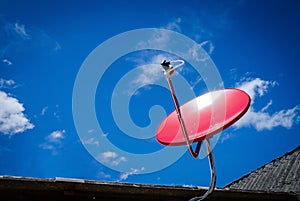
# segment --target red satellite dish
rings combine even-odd
[[[210,164],[211,178],[210,186],[204,195],[192,198],[190,201],[203,200],[214,190],[216,181],[216,174],[213,154],[209,139],[209,138],[232,125],[237,121],[247,112],[251,100],[248,94],[241,90],[235,88],[212,91],[193,99],[181,106],[180,107],[172,83],[171,78],[174,74],[174,70],[180,67],[185,63],[181,60],[171,61],[167,62],[165,59],[161,64],[163,68],[164,75],[168,83],[174,104],[175,110],[166,117],[159,125],[156,132],[156,138],[160,144],[174,146],[186,144],[190,153],[194,158],[198,157],[202,141],[205,140],[207,145],[209,161]],[[198,143],[194,152],[191,145],[191,144],[195,142]],[[171,66],[172,63],[179,63],[176,67]]]
[[[250,104],[250,96],[243,91],[238,89],[225,89],[207,93],[195,98],[179,107],[184,121],[188,136],[190,141],[197,142],[204,140],[206,138],[218,133],[227,128],[234,123],[244,115],[248,109]],[[186,143],[177,114],[176,109],[166,117],[159,125],[156,132],[156,138],[161,144],[168,145],[185,145]],[[219,114],[220,118],[216,118]]]

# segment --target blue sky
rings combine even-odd
[[[155,128],[165,115],[171,112],[174,108],[168,91],[157,84],[163,76],[157,65],[162,58],[177,58],[172,54],[160,51],[146,50],[128,53],[117,59],[108,67],[99,81],[95,95],[95,111],[103,133],[97,133],[95,128],[89,128],[84,135],[91,136],[83,141],[78,132],[72,111],[74,85],[83,63],[97,46],[117,35],[131,30],[149,28],[162,28],[178,32],[198,43],[197,48],[205,50],[215,65],[222,79],[224,87],[238,87],[248,92],[252,99],[249,111],[238,123],[221,133],[213,151],[215,156],[217,172],[217,186],[221,187],[283,154],[299,146],[300,119],[299,70],[300,62],[298,54],[300,28],[299,1],[153,1],[149,2],[135,1],[130,2],[120,1],[9,1],[3,0],[0,4],[0,169],[0,175],[10,175],[32,177],[60,177],[170,185],[205,186],[209,185],[209,172],[206,158],[194,160],[187,152],[183,154],[166,167],[153,171],[147,169],[150,162],[160,167],[180,149],[171,147],[165,156],[154,157],[147,161],[145,154],[163,150],[164,147],[155,140]],[[182,104],[189,99],[188,90],[199,96],[207,91],[205,79],[191,71],[178,71],[191,86],[187,89],[176,87]],[[137,154],[141,158],[129,164],[129,158],[111,149],[104,149],[101,141],[97,140],[99,135],[113,143],[116,147],[129,153]],[[125,132],[119,126],[130,118],[132,123],[141,127],[152,126],[147,132],[131,133],[130,129]],[[157,109],[156,105],[161,105],[165,110],[153,119],[148,116],[149,111]],[[92,147],[103,151],[94,158],[85,147]],[[155,42],[167,45],[169,39],[164,35]],[[114,109],[128,100],[128,107],[122,107],[124,111]],[[121,45],[115,45],[116,52]],[[134,165],[142,161],[140,166]],[[188,63],[184,69],[189,69]],[[89,88],[89,81],[85,86]]]

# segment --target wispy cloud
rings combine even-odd
[[[138,44],[141,48],[149,48],[151,47],[155,49],[163,49],[167,46],[170,41],[170,35],[166,32],[157,30],[153,35],[153,37],[147,41],[144,41]],[[174,20],[167,23],[165,26],[161,27],[162,28],[180,32],[181,30],[180,24],[182,20],[180,19],[182,18],[178,18]]]
[[[9,60],[5,58],[5,59],[2,60],[2,62],[9,66],[13,64],[12,61]]]
[[[236,84],[236,87],[241,89],[248,93],[252,100],[250,107],[248,111],[234,126],[237,129],[243,127],[248,127],[252,126],[258,131],[267,130],[271,130],[276,127],[280,126],[288,129],[292,127],[296,123],[298,123],[299,116],[298,114],[300,109],[299,104],[290,109],[285,109],[275,112],[271,114],[267,112],[268,108],[272,105],[272,99],[263,107],[257,111],[254,108],[255,98],[264,96],[268,92],[268,88],[276,86],[278,82],[266,81],[259,78],[247,78]]]
[[[61,49],[61,45],[56,41],[55,43],[54,50],[55,51],[57,51]]]
[[[204,81],[202,77],[200,76],[198,76],[195,81],[191,81],[190,83],[191,85],[190,89],[193,90],[198,86],[198,84]]]
[[[139,168],[141,169],[137,169],[131,168],[131,171],[125,173],[121,173],[119,179],[119,181],[125,180],[130,176],[135,174],[139,174],[141,172],[145,170],[145,168],[143,167]]]
[[[57,120],[61,120],[61,117],[59,105],[51,106],[45,105],[47,106],[42,107],[42,108],[39,115],[42,116],[48,115],[56,119]]]
[[[13,151],[9,148],[5,147],[1,145],[0,146],[0,155],[4,153],[10,152]]]
[[[260,111],[264,112],[265,111],[272,105],[273,101],[271,100],[270,100],[267,105],[263,107]]]
[[[223,143],[229,139],[230,139],[234,137],[234,134],[230,133],[222,133],[220,138],[220,142]]]
[[[102,171],[98,173],[97,176],[99,178],[104,179],[102,178],[106,179],[110,179],[111,177],[111,175],[106,173]]]
[[[211,57],[208,56],[214,51],[214,46],[211,41],[206,40],[206,41],[201,42],[200,44],[196,44],[188,50],[187,54],[195,60],[199,62],[202,62],[207,60]]]
[[[219,35],[231,29],[232,25],[235,24],[236,20],[231,14],[240,8],[240,6],[244,4],[243,1],[219,1],[217,6],[214,4],[203,4],[200,9],[200,11],[197,10],[197,13],[193,13],[196,11],[188,11],[189,13],[188,18],[183,18],[182,21],[186,23],[186,26],[191,27],[193,34],[194,32],[194,37],[197,41],[201,41],[205,40],[210,39],[210,40]]]
[[[2,88],[6,88],[11,86],[15,84],[15,81],[11,79],[7,80],[2,78],[0,78],[0,90]]]
[[[24,39],[30,39],[30,36],[27,32],[25,28],[25,25],[20,23],[14,23],[13,27],[12,27],[16,34],[17,34]]]
[[[154,56],[151,60],[146,62],[141,59],[138,61],[138,65],[145,65],[141,68],[141,72],[139,75],[132,83],[135,84],[144,85],[153,83],[162,77],[163,77],[160,64],[162,60],[166,59],[167,60],[173,60],[179,58],[170,58],[170,55],[166,54],[161,54]],[[210,54],[214,51],[214,46],[211,41],[207,40],[199,44],[194,45],[187,53],[189,57],[193,57],[197,61],[204,61],[208,59]],[[150,47],[154,47],[159,49],[167,46],[170,41],[170,37],[167,32],[161,31],[163,32],[157,31],[152,38],[147,41],[141,42],[140,46],[149,48]],[[181,32],[181,28],[180,25],[183,19],[177,18],[174,20],[169,22],[161,28],[169,29],[175,31]],[[208,50],[206,52],[202,50]]]
[[[0,132],[11,136],[18,133],[21,133],[29,129],[35,128],[34,127],[34,126],[27,118],[24,113],[25,109],[18,99],[12,97],[3,91],[0,91]]]
[[[53,112],[53,116],[58,120],[60,120],[60,114],[59,105],[55,105],[55,111]]]
[[[132,84],[137,85],[143,85],[152,84],[156,82],[158,80],[163,77],[162,69],[160,65],[161,61],[165,59],[166,59],[166,55],[162,54],[158,54],[160,55],[155,55],[155,56],[151,58],[149,62],[141,61],[139,62],[138,66],[143,66],[140,68],[140,72],[137,78],[132,81]]]
[[[88,139],[83,141],[83,144],[86,144],[99,146],[99,141],[95,140],[96,139],[92,137]]]
[[[297,121],[298,115],[300,108],[298,105],[293,108],[285,110],[281,110],[273,114],[269,114],[268,112],[261,111],[263,110],[255,111],[252,106],[250,108],[246,115],[238,122],[235,125],[236,128],[247,127],[252,126],[258,131],[267,130],[271,130],[276,127],[281,126],[288,129],[292,127]]]
[[[61,45],[44,31],[36,27],[29,26],[19,22],[12,22],[7,20],[0,16],[0,34],[2,38],[3,43],[0,48],[0,55],[3,56],[13,54],[17,49],[18,51],[30,48],[42,48],[50,51],[55,52],[61,49]],[[6,59],[1,60],[8,65],[12,64],[11,60]],[[26,45],[23,43],[26,42]]]
[[[212,42],[209,40],[207,40],[202,42],[198,45],[203,48],[207,51],[208,54],[212,54],[214,50],[214,46]]]
[[[59,154],[58,153],[57,149],[61,148],[62,144],[62,140],[66,137],[65,136],[66,131],[64,130],[57,130],[52,132],[47,136],[45,138],[45,142],[41,144],[40,145],[41,148],[47,150],[51,150],[53,155]]]
[[[121,162],[125,162],[128,160],[125,157],[121,156],[120,156],[115,152],[109,151],[107,151],[102,153],[97,157],[101,162],[105,163],[109,163],[107,164],[114,166],[118,166]]]
[[[242,78],[242,80],[240,82],[236,83],[236,87],[243,90],[248,93],[251,98],[252,105],[255,101],[256,96],[261,97],[267,93],[269,87],[273,87],[277,85],[277,82],[273,81],[267,81],[263,80],[260,78],[254,78],[256,79],[250,78]]]
[[[46,106],[42,108],[41,112],[41,116],[44,116],[48,108],[48,106]]]
[[[140,42],[138,45],[141,48],[146,48],[161,49],[165,49],[170,40],[170,35],[168,34],[164,31],[157,30],[149,40]]]
[[[49,136],[48,135],[46,139],[48,142],[60,144],[62,140],[63,139],[65,138],[64,135],[66,131],[64,130],[55,130],[57,131],[53,131]]]
[[[182,21],[182,19],[181,18],[177,18],[173,21],[171,21],[164,27],[163,28],[169,29],[175,31],[181,32],[181,29],[180,24]]]
[[[154,56],[151,60],[146,62],[141,59],[138,61],[138,65],[144,65],[141,70],[137,78],[132,81],[132,84],[141,85],[145,85],[154,83],[162,77],[163,77],[160,64],[162,60],[167,59],[165,60],[169,60],[180,59],[178,58],[170,58],[170,55],[166,54],[161,54]],[[186,53],[189,57],[191,57],[197,61],[202,62],[207,60],[211,57],[208,56],[213,53],[214,49],[214,44],[210,40],[207,40],[195,45],[189,49]],[[170,36],[165,32],[158,32],[153,36],[153,38],[148,41],[144,42],[140,45],[149,47],[153,47],[162,48],[168,45],[170,41]],[[161,28],[171,29],[170,30],[181,32],[181,28],[180,26],[182,22],[182,18],[178,18],[172,21],[171,21]],[[201,76],[194,84],[191,88],[193,89],[198,83],[202,81]],[[183,69],[178,69],[181,70]]]

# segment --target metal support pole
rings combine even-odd
[[[198,142],[195,151],[193,151],[191,144],[193,143],[189,138],[186,129],[184,121],[181,114],[180,108],[171,79],[171,78],[174,74],[174,70],[180,67],[184,64],[184,61],[180,60],[173,61],[167,62],[165,59],[161,64],[163,68],[163,71],[169,87],[174,105],[176,110],[177,116],[180,123],[182,132],[184,136],[189,152],[194,158],[198,157],[201,146],[202,141]],[[210,185],[207,191],[201,196],[190,199],[190,201],[199,201],[204,199],[214,190],[216,182],[216,170],[211,145],[209,139],[206,139],[206,143],[207,147],[209,161],[210,167],[211,178]],[[169,64],[173,63],[177,63],[175,62],[180,62],[180,64],[174,67],[173,67]]]
[[[212,193],[215,187],[216,183],[216,170],[214,160],[214,158],[211,146],[209,139],[206,139],[207,150],[208,152],[208,157],[210,166],[210,170],[211,178],[210,185],[208,189],[203,195],[195,197],[189,200],[190,201],[199,201],[203,200],[209,195]]]

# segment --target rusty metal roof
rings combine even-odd
[[[259,168],[247,174],[235,181],[225,186],[225,188],[236,190],[264,191],[267,192],[283,192],[292,193],[300,195],[300,145],[298,147],[280,157],[275,159]]]

